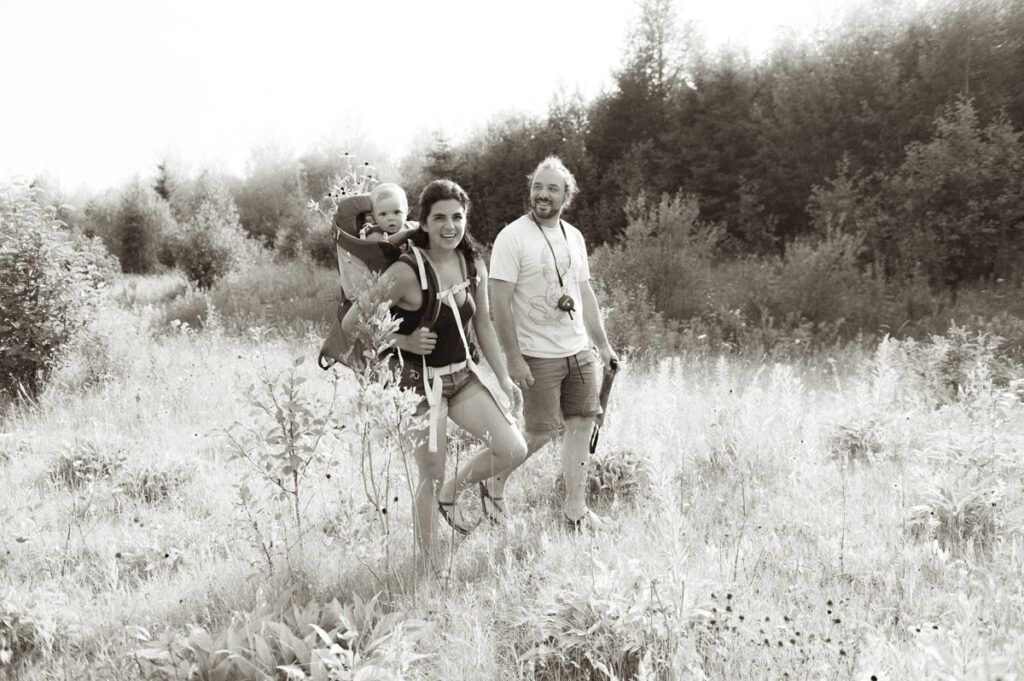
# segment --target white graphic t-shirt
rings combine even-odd
[[[590,343],[582,317],[580,290],[580,282],[589,280],[590,274],[584,238],[578,229],[563,221],[564,231],[559,227],[541,228],[528,214],[504,227],[494,241],[490,264],[490,278],[516,284],[512,305],[521,352],[527,356],[543,358],[568,357],[588,347]],[[557,303],[562,294],[571,296],[575,305],[571,318],[568,312],[558,309]]]

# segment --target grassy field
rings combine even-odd
[[[427,580],[413,576],[408,459],[393,445],[396,422],[368,423],[365,411],[388,397],[366,394],[349,370],[322,372],[313,361],[334,297],[332,276],[301,266],[269,266],[200,295],[173,276],[122,281],[112,306],[37,401],[11,407],[0,424],[0,671],[17,679],[865,679],[1022,679],[1024,675],[1024,414],[1019,370],[999,360],[986,339],[958,331],[926,343],[884,341],[877,349],[776,364],[742,356],[694,353],[647,368],[627,364],[617,381],[591,476],[591,501],[608,525],[577,536],[560,524],[557,452],[543,449],[508,484],[509,521],[497,528],[484,523],[464,541],[445,536],[446,569]],[[473,444],[453,433],[452,459],[464,460]],[[387,491],[367,492],[368,464]],[[480,504],[468,491],[461,500],[470,515]]]

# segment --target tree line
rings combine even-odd
[[[410,176],[413,185],[441,174],[460,181],[474,199],[474,229],[487,240],[522,211],[526,175],[541,156],[557,152],[577,173],[583,190],[569,218],[586,231],[591,244],[614,243],[627,228],[626,203],[640,194],[692,197],[699,206],[699,221],[725,230],[717,252],[721,259],[783,253],[795,240],[839,230],[862,238],[859,256],[863,265],[886,277],[923,273],[934,287],[954,288],[981,278],[1020,277],[1020,231],[1024,222],[1021,133],[1024,115],[1024,0],[939,0],[926,4],[868,1],[853,8],[829,30],[781,39],[764,60],[754,60],[736,48],[710,53],[692,27],[678,21],[671,0],[645,0],[628,38],[623,62],[614,74],[614,88],[589,102],[574,94],[557,96],[545,117],[508,116],[495,120],[463,143],[454,144],[439,135]]]
[[[626,39],[624,56],[609,90],[589,101],[576,93],[559,93],[543,116],[512,114],[496,118],[459,143],[437,133],[395,167],[369,140],[334,140],[298,156],[269,145],[254,150],[243,178],[203,174],[200,180],[188,179],[170,163],[161,164],[154,178],[91,199],[83,210],[64,219],[102,238],[126,271],[141,272],[188,259],[188,239],[201,250],[206,236],[228,246],[241,232],[286,258],[304,251],[329,266],[333,258],[327,222],[308,206],[322,199],[354,160],[376,164],[380,178],[402,182],[412,202],[429,179],[450,176],[473,196],[473,231],[486,243],[525,209],[526,176],[543,155],[558,153],[576,173],[582,190],[568,217],[587,234],[590,245],[614,244],[626,234],[629,201],[674,197],[697,206],[697,222],[720,236],[712,255],[718,262],[753,256],[783,256],[796,241],[839,233],[856,237],[858,266],[888,280],[923,275],[934,289],[952,290],[980,280],[1020,280],[1021,247],[1024,93],[1024,0],[935,0],[922,6],[912,1],[867,0],[817,34],[784,36],[764,58],[754,59],[739,49],[708,50],[698,32],[677,18],[672,0],[644,0]],[[195,217],[205,202],[205,217]]]

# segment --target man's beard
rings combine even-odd
[[[546,204],[539,204],[537,199],[531,200],[531,209],[537,217],[546,219],[551,217],[555,217],[559,214],[560,206],[556,208],[554,202],[549,200]]]

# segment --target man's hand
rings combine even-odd
[[[532,386],[534,379],[528,363],[520,356],[514,356],[508,358],[508,370],[511,381],[522,390],[525,390]]]
[[[611,366],[613,361],[619,364],[619,358],[609,344],[605,344],[603,347],[599,348],[599,353],[604,366],[607,367]]]

